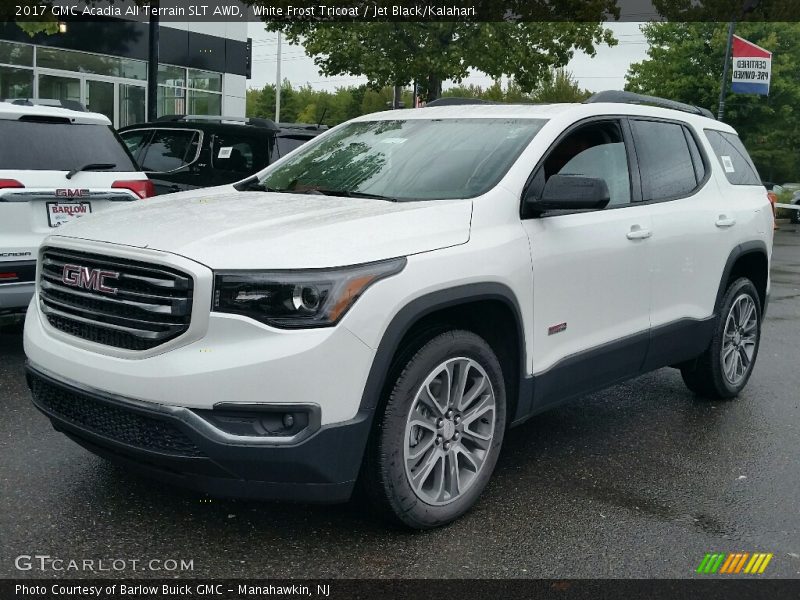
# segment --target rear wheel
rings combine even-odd
[[[422,529],[446,524],[468,511],[477,500],[494,470],[504,433],[506,399],[501,367],[491,347],[480,337],[468,331],[456,330],[437,335],[411,356],[395,381],[368,457],[367,478],[371,491],[387,515],[410,527]]]
[[[757,291],[749,279],[739,278],[727,290],[718,316],[712,341],[707,350],[695,360],[685,364],[681,368],[682,377],[688,388],[701,396],[713,399],[725,399],[735,397],[746,385],[751,375],[756,360],[760,342],[761,324],[761,305]]]
[[[790,222],[793,224],[800,224],[800,210],[788,209],[790,214]],[[800,209],[800,202],[795,205]]]

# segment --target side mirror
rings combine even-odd
[[[526,205],[529,210],[540,213],[545,211],[554,210],[602,209],[609,203],[610,197],[608,187],[604,179],[569,175],[552,175],[545,185],[539,197],[529,195],[525,200]]]

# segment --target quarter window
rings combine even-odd
[[[655,201],[677,198],[689,195],[697,186],[700,180],[696,172],[683,126],[666,122],[632,120],[631,124],[633,131],[641,177],[643,201]]]
[[[730,183],[736,185],[762,185],[759,175],[741,140],[736,134],[706,129],[705,133],[712,147],[723,172]]]

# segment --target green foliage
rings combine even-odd
[[[373,89],[365,85],[339,88],[335,91],[315,90],[308,85],[294,88],[287,78],[281,87],[281,110],[280,121],[285,122],[321,123],[332,126],[361,115],[389,109],[393,98],[393,90],[389,87]],[[275,85],[271,84],[259,90],[251,89],[247,91],[246,108],[247,116],[274,119],[275,113],[276,94]],[[404,88],[401,100],[407,108],[412,106],[412,91]]]
[[[390,109],[393,97],[393,87],[386,87],[375,89],[365,85],[338,88],[333,92],[313,89],[308,85],[295,88],[286,78],[281,87],[281,122],[321,123],[332,126],[361,115]],[[547,75],[546,79],[531,93],[525,93],[519,84],[512,80],[505,89],[497,82],[487,88],[475,85],[455,86],[443,92],[442,96],[475,98],[510,103],[561,102],[580,102],[590,95],[588,91],[580,89],[569,71],[559,69]],[[275,119],[276,85],[270,84],[259,90],[251,89],[247,91],[246,106],[246,116]],[[413,106],[412,89],[403,88],[401,100],[408,109]]]
[[[726,99],[725,121],[737,129],[764,179],[779,182],[800,179],[800,95],[800,82],[797,69],[800,62],[800,23],[746,22],[737,26],[736,34],[773,52],[771,89],[768,97],[727,92]],[[708,108],[716,115],[727,35],[727,23],[653,23],[642,26],[642,30],[650,46],[647,60],[632,65],[627,75],[626,90],[669,98]]]
[[[590,96],[591,92],[581,88],[570,71],[560,68],[549,72],[532,92],[525,92],[521,86],[515,81],[511,80],[506,88],[502,89],[498,81],[486,89],[476,85],[460,86],[455,86],[443,92],[442,97],[458,97],[473,98],[510,103],[568,103],[581,102]]]
[[[17,26],[31,38],[40,33],[48,35],[54,34],[58,32],[58,22],[55,20],[44,21],[32,22],[17,22]]]
[[[511,76],[524,90],[533,90],[553,69],[565,66],[577,49],[594,56],[596,44],[616,44],[611,32],[601,26],[602,10],[614,10],[616,0],[593,0],[581,3],[584,21],[552,22],[356,22],[347,24],[315,21],[267,22],[266,29],[273,31],[282,31],[291,44],[302,44],[307,54],[313,57],[322,74],[327,76],[340,75],[366,76],[371,86],[377,88],[396,85],[409,86],[416,80],[423,96],[431,99],[439,96],[442,82],[449,80],[460,83],[474,70],[485,73],[494,79]],[[596,13],[597,21],[587,20]]]

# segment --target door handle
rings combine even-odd
[[[736,218],[730,218],[725,215],[719,215],[715,225],[720,228],[724,228],[731,227],[736,224]]]
[[[638,225],[633,225],[630,230],[626,235],[627,239],[631,240],[635,240],[644,239],[651,237],[652,233],[650,229],[644,229]]]

